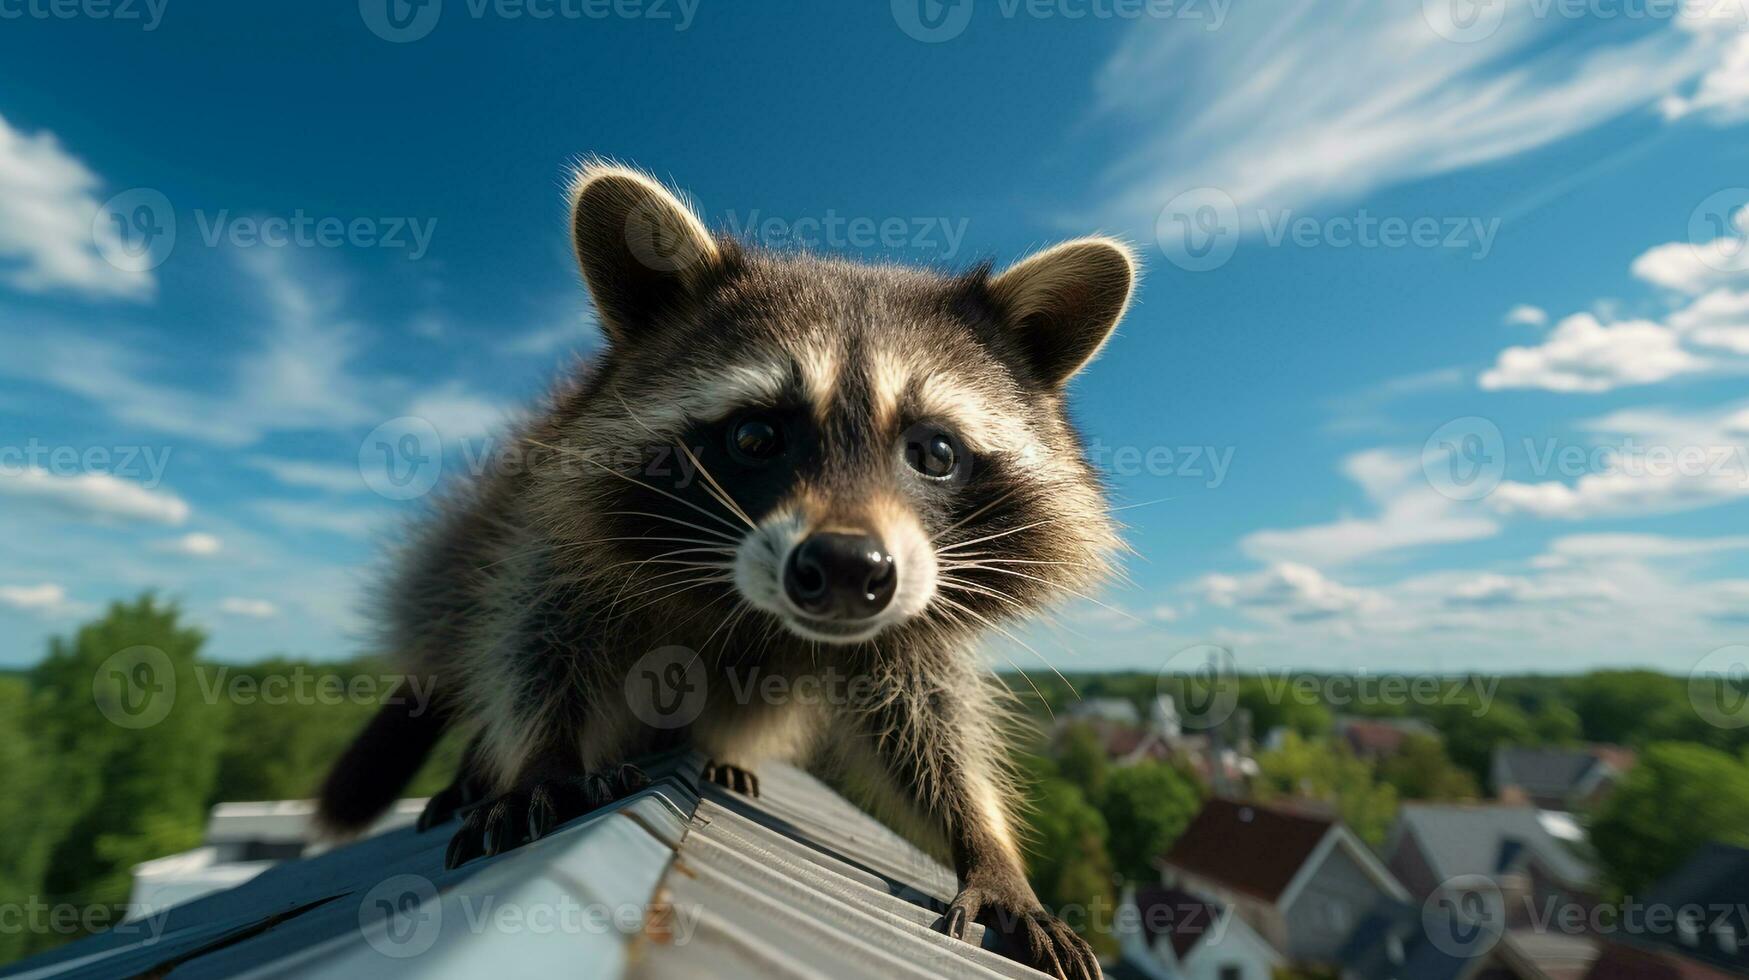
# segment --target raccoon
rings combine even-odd
[[[437,693],[431,711],[386,706],[337,764],[321,793],[320,820],[335,835],[359,831],[394,799],[446,727],[474,732],[456,783],[431,801],[422,829],[466,812],[447,852],[450,866],[515,847],[645,784],[631,760],[668,747],[689,746],[712,760],[706,777],[753,795],[763,760],[795,760],[868,793],[877,813],[933,835],[961,881],[942,928],[962,939],[969,920],[997,930],[1014,958],[1063,978],[1100,976],[1088,944],[1043,908],[1024,876],[1001,700],[977,654],[979,639],[1101,580],[1119,543],[1100,483],[1065,412],[1065,384],[1102,349],[1130,302],[1137,264],[1125,244],[1098,236],[1056,245],[996,274],[987,263],[962,274],[775,252],[711,233],[684,200],[641,172],[604,161],[580,166],[570,191],[572,242],[606,340],[605,351],[564,380],[520,423],[485,475],[448,494],[411,535],[381,595],[386,647]],[[651,651],[678,648],[703,680],[702,701],[686,725],[655,724],[628,672]],[[852,679],[839,697],[771,698],[748,692],[747,672],[799,681],[829,670]]]

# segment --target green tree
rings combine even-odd
[[[1111,859],[1117,870],[1129,880],[1138,882],[1158,877],[1152,862],[1170,847],[1202,806],[1201,794],[1197,783],[1168,764],[1144,761],[1135,765],[1116,768],[1108,775],[1100,808],[1109,830]]]
[[[1277,797],[1297,797],[1332,804],[1353,833],[1373,846],[1381,846],[1397,811],[1397,792],[1391,785],[1376,783],[1370,764],[1354,756],[1345,744],[1326,740],[1309,740],[1288,733],[1279,748],[1259,755],[1258,796],[1266,801]]]
[[[1075,724],[1067,727],[1061,734],[1053,752],[1057,774],[1081,790],[1088,800],[1097,802],[1102,796],[1109,766],[1104,743],[1089,725]]]
[[[199,630],[182,625],[177,608],[148,595],[131,604],[115,603],[104,617],[79,629],[71,639],[54,639],[48,656],[33,673],[33,715],[57,767],[57,801],[68,818],[48,864],[44,887],[49,901],[87,907],[123,905],[129,896],[132,865],[199,843],[224,737],[226,704],[204,698],[197,656],[205,638]]]
[[[1026,848],[1028,856],[1029,879],[1041,902],[1079,932],[1102,956],[1115,953],[1115,944],[1108,926],[1115,909],[1112,865],[1107,851],[1108,831],[1104,819],[1077,786],[1061,778],[1045,777],[1032,783],[1027,818]]]
[[[9,677],[0,680],[0,773],[5,773],[6,791],[0,794],[0,903],[21,905],[42,893],[43,877],[55,828],[45,817],[43,803],[50,795],[51,760],[45,756],[28,722],[28,689],[21,680]],[[26,953],[26,932],[0,929],[0,963],[8,962]]]
[[[1473,799],[1479,796],[1476,780],[1470,772],[1454,764],[1439,739],[1430,735],[1412,734],[1405,738],[1397,753],[1381,761],[1378,767],[1379,778],[1393,787],[1399,799],[1422,800],[1454,800]]]
[[[1688,709],[1686,689],[1682,680],[1655,671],[1634,670],[1630,671],[1597,671],[1578,679],[1574,694],[1576,710],[1582,722],[1584,738],[1594,741],[1630,744],[1640,741],[1648,720],[1670,707]]]
[[[1574,709],[1558,701],[1548,700],[1540,704],[1529,718],[1534,735],[1542,744],[1563,745],[1577,742],[1582,738],[1583,726],[1580,716]]]
[[[1432,713],[1431,721],[1444,737],[1447,753],[1453,761],[1471,773],[1479,785],[1486,785],[1495,748],[1501,744],[1517,745],[1536,743],[1529,720],[1517,706],[1503,699],[1485,700],[1467,689],[1448,692]]]
[[[1681,864],[1701,845],[1712,840],[1749,847],[1749,764],[1717,750],[1691,743],[1653,743],[1642,752],[1636,766],[1598,810],[1589,838],[1612,883],[1625,894],[1637,894]]]

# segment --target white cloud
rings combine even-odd
[[[1610,601],[1619,598],[1619,591],[1606,582],[1561,580],[1485,573],[1457,584],[1446,602],[1456,606],[1489,607],[1535,604],[1561,604]]]
[[[1313,567],[1282,561],[1261,571],[1241,576],[1215,574],[1204,577],[1195,587],[1205,600],[1216,606],[1239,609],[1255,616],[1301,622],[1326,619],[1376,608],[1382,604],[1381,596],[1369,590],[1353,588],[1331,580]]]
[[[326,503],[282,500],[261,500],[251,503],[250,507],[283,527],[298,530],[317,530],[349,537],[366,537],[385,526],[385,516],[382,512],[358,509],[338,508]]]
[[[279,610],[275,604],[266,600],[252,598],[228,597],[221,600],[219,605],[220,611],[228,615],[253,619],[270,619],[279,616]]]
[[[111,338],[88,335],[73,327],[20,324],[5,338],[11,356],[0,361],[0,373],[53,386],[88,399],[124,424],[230,446],[248,445],[270,432],[347,428],[388,417],[376,402],[384,400],[385,379],[361,375],[353,367],[358,329],[338,317],[325,297],[337,291],[335,284],[290,267],[288,257],[273,249],[239,253],[240,266],[249,280],[250,292],[265,300],[266,324],[239,331],[255,341],[233,363],[230,377],[201,392],[161,380],[174,368],[161,357],[143,354]]]
[[[361,492],[367,489],[357,464],[340,464],[257,456],[244,460],[248,465],[267,472],[280,482],[289,486],[317,489],[337,493]]]
[[[1526,304],[1520,304],[1511,308],[1504,317],[1504,322],[1513,325],[1540,327],[1546,325],[1549,320],[1548,313],[1542,308]]]
[[[1682,557],[1749,549],[1749,536],[1735,536],[1700,538],[1680,538],[1651,534],[1607,533],[1562,536],[1551,542],[1548,549],[1549,555],[1565,562],[1576,559],[1589,560],[1634,559],[1641,560]]]
[[[1578,313],[1563,319],[1541,345],[1510,347],[1500,353],[1495,365],[1480,376],[1479,383],[1483,389],[1536,388],[1561,392],[1601,392],[1624,386],[1650,384],[1706,369],[1709,362],[1683,349],[1675,331],[1658,323],[1641,320],[1602,324],[1590,313]]]
[[[160,542],[156,545],[157,549],[166,552],[192,557],[211,557],[220,553],[223,548],[222,540],[214,535],[202,532],[194,532],[171,540]]]
[[[1726,124],[1740,121],[1749,116],[1749,34],[1744,33],[1747,19],[1742,1],[1712,2],[1687,5],[1714,16],[1708,17],[1684,17],[1678,23],[1697,34],[1712,39],[1720,51],[1713,66],[1706,71],[1688,94],[1674,93],[1660,101],[1660,109],[1667,119],[1677,119],[1698,114],[1714,122]]]
[[[434,427],[446,443],[480,437],[493,432],[512,416],[509,408],[503,404],[470,392],[458,383],[453,382],[435,390],[419,395],[409,406],[405,414],[426,420]]]
[[[1668,324],[1691,343],[1740,355],[1749,355],[1749,291],[1733,291],[1726,289],[1715,289],[1700,296],[1686,307],[1670,314]]]
[[[106,224],[94,223],[101,205],[96,197],[102,182],[85,164],[67,152],[53,134],[44,130],[32,135],[18,131],[0,116],[0,280],[29,293],[63,289],[100,297],[146,298],[153,294],[156,282],[150,271],[124,270],[105,260],[97,248],[96,235],[113,234]]]
[[[1749,407],[1735,405],[1709,411],[1682,413],[1653,409],[1626,410],[1583,423],[1581,427],[1598,434],[1600,446],[1610,451],[1601,456],[1602,466],[1567,483],[1555,479],[1532,483],[1505,481],[1486,500],[1496,511],[1563,520],[1646,515],[1693,509],[1749,497]]]
[[[1576,44],[1559,32],[1587,27],[1567,18],[1535,16],[1534,0],[1507,0],[1500,29],[1473,43],[1452,43],[1430,29],[1422,3],[1385,0],[1285,0],[1276,4],[1234,4],[1221,31],[1187,30],[1183,22],[1162,18],[1140,18],[1096,80],[1102,112],[1117,126],[1144,134],[1136,148],[1109,171],[1103,220],[1119,228],[1149,221],[1177,194],[1197,187],[1223,188],[1242,208],[1299,208],[1360,195],[1370,189],[1457,170],[1533,150],[1650,105],[1719,63],[1723,41],[1714,34],[1659,26],[1620,43]]]
[[[1419,454],[1377,449],[1353,454],[1342,462],[1345,474],[1360,486],[1379,513],[1372,518],[1345,517],[1330,523],[1290,529],[1260,530],[1247,535],[1240,543],[1242,550],[1259,560],[1295,562],[1324,567],[1339,565],[1364,557],[1416,546],[1488,538],[1500,530],[1496,520],[1468,506],[1440,494],[1425,478]]]
[[[600,346],[602,338],[598,322],[591,310],[562,319],[553,325],[534,328],[510,339],[504,348],[513,353],[535,356],[556,354],[568,350],[589,350]]]
[[[1749,277],[1749,207],[1738,206],[1728,215],[1729,227],[1707,229],[1713,237],[1692,241],[1670,242],[1653,247],[1636,258],[1630,267],[1633,275],[1647,283],[1693,295]]]
[[[0,586],[0,604],[18,610],[53,616],[66,614],[78,607],[75,603],[70,602],[66,590],[61,585],[44,583],[33,586]]]
[[[191,512],[188,503],[173,495],[104,473],[88,473],[66,476],[55,475],[38,467],[27,467],[20,470],[0,469],[0,493],[48,508],[78,519],[105,521],[130,521],[176,525],[183,523]]]

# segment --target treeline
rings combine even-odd
[[[380,677],[381,667],[368,661],[318,665],[286,659],[232,667],[203,659],[204,633],[185,623],[176,607],[150,596],[114,606],[101,618],[51,643],[45,659],[30,670],[0,677],[0,771],[7,784],[0,796],[0,902],[10,913],[0,934],[0,963],[112,926],[126,913],[133,865],[200,845],[210,806],[217,802],[309,798],[331,762],[377,708],[370,702],[331,695],[334,688],[356,677]],[[414,793],[434,792],[452,774],[458,747],[446,745],[412,787]],[[265,681],[317,675],[333,683],[284,696],[261,696]],[[239,703],[237,691],[259,692]]]

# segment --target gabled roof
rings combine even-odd
[[[1363,918],[1337,955],[1344,977],[1353,980],[1460,980],[1478,969],[1486,959],[1486,954],[1472,957],[1446,952],[1432,942],[1420,908],[1386,898]]]
[[[1335,824],[1333,820],[1255,803],[1216,798],[1207,802],[1160,863],[1273,903],[1280,897]]]
[[[1684,944],[1675,930],[1654,933],[1650,929],[1641,939],[1644,943],[1662,946],[1727,969],[1749,973],[1749,922],[1744,922],[1744,910],[1749,908],[1749,849],[1713,842],[1704,845],[1675,871],[1652,886],[1644,897],[1648,907],[1706,910],[1692,943]],[[1723,950],[1716,929],[1731,929],[1734,954]],[[1733,910],[1724,915],[1719,910]]]
[[[1589,792],[1598,779],[1631,768],[1634,762],[1634,752],[1617,746],[1599,744],[1573,747],[1547,747],[1499,746],[1495,749],[1492,772],[1496,792],[1513,785],[1535,798],[1564,799]]]
[[[1480,804],[1407,804],[1400,808],[1398,833],[1410,832],[1425,855],[1435,877],[1442,880],[1464,875],[1481,875],[1493,878],[1532,859],[1558,880],[1572,887],[1585,887],[1596,877],[1593,867],[1576,850],[1550,833],[1538,809],[1527,806]]]
[[[553,976],[778,978],[831,976],[836,980],[963,977],[1033,979],[1043,976],[978,945],[985,931],[973,924],[964,943],[935,930],[956,885],[952,873],[804,773],[777,765],[760,770],[762,797],[751,801],[698,781],[701,759],[683,754],[646,766],[654,784],[634,796],[569,824],[539,842],[446,872],[442,861],[452,826],[421,834],[408,827],[271,869],[239,887],[176,906],[143,923],[87,939],[8,967],[5,977],[110,977],[173,972],[177,978],[269,973],[276,976],[463,977]]]
[[[1222,908],[1213,902],[1181,889],[1150,885],[1137,888],[1134,900],[1143,933],[1151,947],[1161,935],[1168,938],[1177,961],[1181,963],[1204,938],[1218,927],[1222,913]]]

